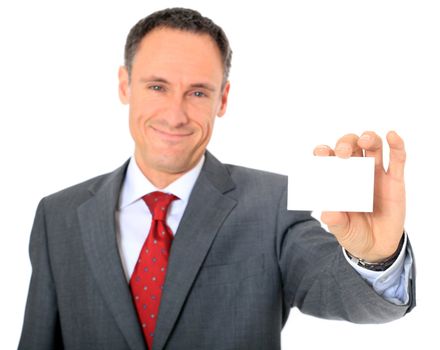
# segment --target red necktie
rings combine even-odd
[[[152,215],[152,222],[148,236],[144,243],[137,262],[130,280],[130,286],[139,319],[141,323],[143,334],[150,350],[152,346],[163,286],[165,281],[169,252],[173,236],[172,232],[166,223],[167,211],[170,203],[174,200],[179,198],[171,194],[166,194],[162,192],[153,192],[144,196],[143,199],[149,208]]]

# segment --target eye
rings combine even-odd
[[[147,87],[151,90],[156,91],[162,91],[165,89],[162,86],[158,85],[154,85]]]
[[[199,97],[206,97],[206,94],[200,91],[196,91],[192,94],[194,94],[194,96]]]

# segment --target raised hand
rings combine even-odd
[[[330,232],[334,234],[339,242],[351,255],[369,262],[377,262],[385,260],[392,255],[397,249],[402,236],[405,216],[405,199],[404,168],[406,157],[403,139],[394,131],[389,132],[386,137],[390,148],[390,156],[388,170],[384,170],[383,159],[383,146],[382,139],[375,133],[371,131],[366,131],[359,137],[353,134],[348,134],[339,139],[334,150],[326,145],[317,146],[314,150],[314,156],[337,156],[343,158],[348,158],[354,156],[360,157],[364,156],[375,158],[374,208],[372,213],[334,212],[322,212],[321,219],[328,227]]]

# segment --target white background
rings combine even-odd
[[[117,70],[123,59],[123,48],[127,32],[137,20],[155,10],[176,5],[195,8],[222,26],[228,35],[234,52],[232,65],[230,103],[226,116],[218,121],[210,150],[223,161],[284,173],[295,163],[295,158],[311,152],[314,146],[321,143],[333,144],[344,133],[374,130],[383,136],[388,130],[395,129],[405,138],[408,154],[406,178],[408,203],[406,228],[409,233],[416,255],[418,275],[418,307],[406,317],[390,324],[360,326],[344,322],[320,320],[303,315],[294,309],[282,335],[283,349],[319,348],[334,349],[413,349],[428,343],[430,348],[438,347],[439,279],[439,149],[437,118],[440,114],[440,6],[438,1],[356,1],[210,1],[71,1],[29,1],[2,2],[0,6],[0,148],[1,156],[0,207],[2,232],[0,249],[1,287],[0,309],[1,349],[15,349],[18,342],[31,270],[27,250],[30,230],[38,201],[41,197],[98,174],[113,170],[130,156],[133,148],[127,125],[127,108],[120,105],[117,95]]]

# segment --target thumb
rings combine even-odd
[[[322,212],[321,216],[321,220],[327,225],[330,232],[335,235],[338,240],[343,237],[348,233],[349,229],[349,218],[347,212]]]

